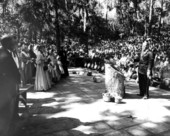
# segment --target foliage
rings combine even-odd
[[[149,1],[145,0],[103,0],[103,4],[97,0],[56,0],[23,0],[23,2],[19,2],[18,0],[3,0],[1,10],[2,8],[0,23],[1,35],[8,32],[15,32],[20,40],[26,37],[30,42],[36,42],[45,41],[53,44],[57,44],[57,40],[62,42],[66,38],[64,37],[77,38],[81,42],[86,45],[89,41],[92,43],[100,42],[100,40],[105,40],[110,39],[115,40],[119,38],[123,34],[124,36],[135,35],[144,35],[147,31],[149,24]],[[163,32],[163,28],[160,23],[164,22],[164,27],[169,27],[170,19],[169,21],[170,11],[170,2],[167,0],[163,0],[163,7],[160,7],[162,0],[154,0],[154,6],[153,11],[152,22],[153,34],[159,34],[159,27]],[[113,19],[105,18],[103,12],[105,4],[107,8],[106,12],[106,16],[110,12],[116,8],[117,14],[117,18]]]

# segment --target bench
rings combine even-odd
[[[24,104],[24,105],[27,110],[27,92],[34,87],[33,86],[32,84],[27,84],[22,87],[20,85],[19,90],[19,97],[18,104],[19,102],[19,101]]]

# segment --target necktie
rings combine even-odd
[[[19,62],[18,57],[16,53],[17,52],[13,52],[11,53],[14,60],[17,66],[18,69],[19,67]]]

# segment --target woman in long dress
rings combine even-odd
[[[32,78],[35,78],[36,68],[36,61],[35,63],[36,59],[36,55],[33,50],[34,45],[30,45],[29,47],[29,51],[30,57],[32,61],[31,62],[32,76]]]
[[[36,56],[37,54],[36,63],[37,64],[36,71],[35,81],[35,85],[34,89],[37,91],[45,91],[49,89],[51,87],[48,83],[47,77],[45,72],[44,70],[44,66],[45,58],[42,53],[43,48],[42,46],[38,46],[37,49]]]
[[[49,69],[50,60],[48,59],[48,55],[47,50],[44,50],[43,53],[44,53],[43,56],[45,58],[44,65],[46,68],[44,69],[46,78],[47,79],[47,83],[50,89],[52,85],[52,82],[50,78]]]
[[[116,100],[118,98],[122,99],[125,95],[124,80],[124,76],[119,69],[118,65],[117,67],[116,65],[116,61],[111,58],[109,58],[105,60],[105,81],[106,93],[110,93],[109,94],[113,99],[113,96]]]

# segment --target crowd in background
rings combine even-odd
[[[0,87],[2,95],[1,95],[1,123],[3,120],[2,126],[6,128],[2,132],[8,130],[10,125],[14,122],[13,119],[17,118],[18,112],[18,97],[19,83],[21,87],[27,84],[34,84],[34,91],[47,91],[61,79],[69,76],[68,67],[84,67],[90,69],[96,70],[104,73],[105,69],[105,63],[107,63],[107,60],[113,61],[116,69],[123,73],[127,80],[132,79],[138,80],[138,59],[140,55],[141,48],[146,39],[147,38],[142,37],[138,37],[126,39],[122,39],[115,41],[102,41],[98,43],[89,46],[88,53],[86,52],[87,46],[86,46],[77,42],[75,47],[72,41],[64,42],[59,51],[57,49],[56,45],[44,43],[31,44],[27,42],[20,42],[19,45],[17,39],[15,35],[8,35],[1,38],[0,52],[1,55],[0,60],[1,65],[0,70],[0,77],[1,81]],[[165,40],[158,41],[151,38],[147,42],[149,49],[153,53],[152,66],[152,79],[163,83],[165,89],[170,89],[170,49],[169,42]],[[8,131],[10,133],[13,131]]]
[[[146,38],[142,37],[131,37],[127,39],[122,39],[115,41],[102,41],[93,46],[89,46],[88,53],[85,50],[85,45],[69,40],[63,44],[60,52],[57,52],[57,49],[55,45],[35,44],[29,44],[25,42],[20,43],[17,54],[19,59],[18,67],[20,71],[21,75],[21,85],[32,83],[34,83],[35,87],[34,89],[38,91],[50,89],[52,85],[56,84],[62,77],[68,77],[68,67],[84,67],[90,69],[96,70],[104,74],[104,68],[105,60],[112,59],[116,62],[116,67],[125,75],[126,79],[133,79],[138,80],[138,64],[135,60],[139,55],[143,43]],[[153,39],[149,39],[150,49],[151,49],[153,53],[153,79],[156,79],[158,82],[161,78],[161,69],[169,64],[169,59],[168,50],[170,50],[169,42],[165,41],[166,40],[161,41],[157,41]]]
[[[142,45],[146,39],[145,37],[130,37],[130,38],[122,40],[122,39],[115,41],[103,41],[95,46],[90,46],[89,50],[89,54],[85,53],[83,49],[82,50],[83,45],[75,50],[73,50],[69,49],[68,52],[67,50],[69,58],[70,66],[81,67],[83,67],[99,71],[100,72],[104,72],[104,68],[105,60],[109,59],[113,59],[116,63],[117,68],[125,75],[126,79],[134,79],[138,82],[138,62],[136,61],[137,57],[139,57],[141,50]],[[150,46],[150,49],[153,53],[153,64],[152,68],[153,72],[152,79],[156,81],[161,81],[163,77],[162,72],[163,68],[169,65],[170,53],[169,55],[170,47],[169,42],[165,40],[162,39],[161,41],[155,40],[153,38],[149,38],[150,40],[148,41]],[[165,78],[170,78],[167,74]],[[84,61],[79,61],[82,60]]]

